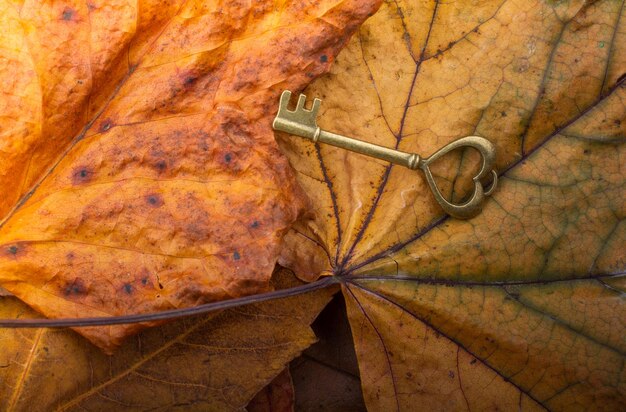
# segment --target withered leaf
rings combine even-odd
[[[227,310],[220,313],[179,320],[158,328],[146,330],[124,343],[114,356],[108,356],[70,330],[34,329],[0,329],[0,411],[145,410],[241,410],[257,392],[285,368],[286,364],[314,341],[315,337],[309,325],[328,301],[335,289],[323,289],[309,294]],[[36,314],[14,297],[0,297],[0,317],[29,317]],[[275,288],[286,288],[298,283],[290,272],[280,270],[273,281]]]
[[[159,311],[266,291],[283,234],[306,205],[287,162],[276,146],[270,124],[278,94],[283,88],[299,89],[328,69],[335,56],[359,24],[379,6],[375,0],[303,2],[175,1],[128,2],[121,0],[81,2],[71,0],[48,2],[1,2],[0,67],[3,127],[0,143],[0,285],[48,317],[106,316]],[[79,330],[108,353],[142,324]]]
[[[624,3],[609,0],[556,2],[548,1],[425,2],[388,0],[340,56],[330,75],[316,82],[305,94],[324,98],[319,124],[326,129],[427,156],[458,137],[480,134],[496,144],[500,184],[478,217],[465,222],[444,216],[419,173],[324,145],[316,146],[297,138],[283,136],[281,145],[298,171],[299,182],[312,197],[316,212],[313,219],[298,224],[288,236],[288,245],[280,259],[307,280],[330,273],[342,281],[357,352],[366,404],[372,410],[455,410],[618,410],[626,403],[626,303],[625,298],[626,132],[626,24]],[[473,151],[452,153],[432,167],[444,195],[458,202],[467,194],[478,160]]]
[[[286,368],[268,385],[259,392],[255,396],[247,406],[246,409],[247,412],[294,412],[294,389],[292,379],[289,368]]]

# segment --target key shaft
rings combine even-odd
[[[403,166],[412,169],[419,168],[420,158],[419,154],[405,152],[382,146],[326,131],[320,130],[317,141],[348,150]]]
[[[278,114],[273,123],[273,129],[306,138],[315,142],[325,143],[337,147],[383,160],[415,170],[420,166],[420,157],[418,154],[410,153],[382,146],[323,130],[315,123],[315,117],[319,108],[319,99],[315,99],[312,110],[308,110],[304,109],[304,102],[302,98],[299,101],[295,111],[289,111],[285,108],[289,100],[290,93],[285,101],[281,100],[281,106]]]

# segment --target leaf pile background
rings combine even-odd
[[[371,410],[485,410],[619,410],[626,400],[625,211],[626,26],[624,1],[528,1],[514,0],[454,2],[389,0],[360,28],[328,73],[305,91],[323,99],[319,125],[336,132],[426,155],[460,136],[479,134],[497,144],[500,185],[478,217],[465,222],[443,216],[420,174],[352,153],[278,134],[277,138],[311,204],[310,213],[288,232],[278,261],[303,280],[313,282],[321,275],[332,276],[341,284],[356,353],[365,404]],[[131,388],[162,387],[163,405],[197,408],[239,409],[314,339],[307,327],[334,291],[330,289],[281,301],[246,307],[199,319],[203,326],[186,334],[198,319],[188,319],[145,331],[109,359],[71,332],[0,330],[1,345],[15,349],[0,354],[0,393],[11,411],[48,397],[51,407],[98,409],[102,404],[145,409],[150,406],[132,397]],[[452,153],[432,167],[444,194],[462,200],[477,160],[474,152]],[[70,354],[97,379],[80,374],[64,388],[48,390],[62,368],[48,368]],[[243,348],[271,347],[244,379],[234,367],[231,376],[218,367],[197,368],[200,363],[242,365],[249,361]],[[338,358],[310,351],[291,366],[298,395],[307,359],[316,359],[353,374]],[[13,297],[1,297],[2,317],[33,316]],[[274,286],[283,287],[297,283],[289,271],[281,271]],[[196,371],[195,375],[161,379],[172,368]],[[323,373],[312,372],[309,382],[325,382]],[[179,344],[198,348],[198,352],[177,351]],[[351,380],[336,381],[349,389]]]

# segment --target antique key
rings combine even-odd
[[[317,125],[316,118],[321,105],[321,99],[315,98],[310,110],[305,109],[306,95],[300,94],[295,111],[288,110],[288,106],[292,93],[286,89],[280,97],[279,108],[277,115],[273,122],[273,129],[306,138],[315,142],[325,143],[403,166],[413,170],[419,169],[423,171],[435,198],[445,212],[457,218],[466,219],[476,216],[481,211],[484,198],[492,193],[497,184],[497,173],[492,168],[496,154],[495,146],[485,138],[477,136],[467,136],[456,140],[440,149],[429,157],[423,158],[418,154],[404,152],[321,130]],[[473,177],[474,191],[469,200],[459,204],[448,201],[440,192],[431,173],[429,166],[432,162],[453,150],[461,147],[471,147],[478,150],[482,158],[482,165],[478,174]],[[493,176],[493,181],[490,187],[485,190],[480,180],[487,176],[490,170]]]

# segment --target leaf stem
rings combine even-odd
[[[144,314],[139,314],[105,317],[46,319],[0,319],[0,328],[55,328],[78,327],[87,327],[126,324],[159,321],[204,314],[215,311],[227,309],[270,300],[285,298],[325,288],[339,281],[334,277],[326,277],[320,280],[307,284],[280,290],[222,301],[209,303],[193,307],[177,309]]]

